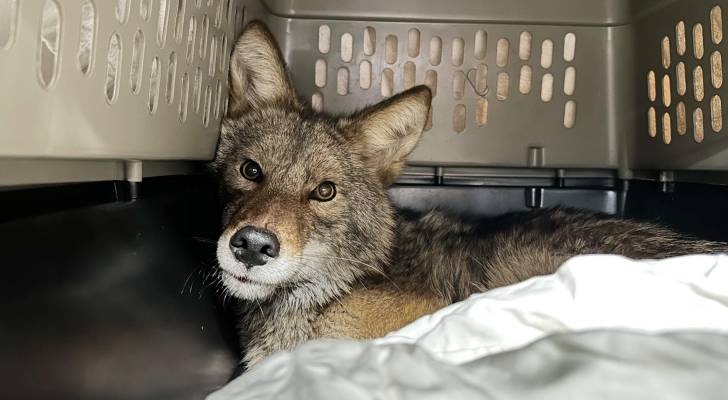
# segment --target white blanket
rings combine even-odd
[[[461,399],[505,398],[563,399],[577,395],[583,398],[632,398],[657,397],[664,399],[725,398],[724,380],[728,378],[728,256],[688,256],[659,261],[635,261],[616,256],[597,255],[575,257],[564,264],[556,274],[534,278],[518,284],[476,295],[438,311],[380,339],[367,342],[322,340],[307,343],[292,352],[275,354],[209,397],[209,400],[246,399],[418,399],[435,398]]]

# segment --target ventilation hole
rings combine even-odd
[[[693,79],[694,97],[696,101],[702,101],[704,98],[704,83],[703,72],[702,67],[698,65],[694,68],[693,73]]]
[[[669,37],[665,36],[662,40],[661,45],[661,50],[662,62],[663,68],[668,69],[670,66],[671,61],[670,52],[670,42]]]
[[[485,58],[487,50],[487,33],[483,30],[478,30],[475,35],[474,46],[474,57],[479,60],[481,60]]]
[[[452,63],[454,66],[458,66],[462,65],[464,56],[464,40],[461,38],[455,38],[452,42]]]
[[[327,25],[320,25],[318,32],[318,46],[319,52],[323,54],[327,54],[330,50],[331,38],[331,28]]]
[[[506,100],[508,98],[509,88],[509,76],[507,72],[499,72],[497,79],[497,99],[500,101]]]
[[[576,43],[576,35],[573,33],[567,33],[564,38],[564,50],[563,57],[565,61],[569,62],[573,61],[575,57]]]
[[[208,127],[210,118],[210,114],[212,97],[212,91],[209,85],[208,85],[205,90],[204,106],[203,119],[203,123],[204,127]]]
[[[569,96],[573,95],[575,92],[576,74],[576,70],[574,66],[570,66],[566,68],[564,80],[564,93]]]
[[[201,68],[197,67],[195,71],[193,86],[193,92],[192,101],[195,112],[199,114],[200,106],[201,95],[202,85],[202,75]]]
[[[452,86],[452,94],[454,99],[458,100],[463,98],[465,89],[465,82],[466,78],[464,72],[459,70],[453,71]]]
[[[544,102],[550,102],[553,96],[553,85],[554,79],[553,74],[547,73],[543,75],[541,89],[541,100]]]
[[[717,133],[722,130],[722,108],[721,99],[717,94],[711,98],[711,126],[713,131]]]
[[[349,62],[352,60],[353,52],[353,36],[349,33],[345,33],[341,36],[340,43],[340,54],[341,60],[345,62]]]
[[[187,119],[187,100],[189,99],[190,89],[190,79],[186,71],[182,76],[182,83],[178,86],[180,86],[180,91],[179,114],[179,118],[180,122],[185,122]]]
[[[685,28],[685,24],[682,20],[676,24],[676,51],[678,55],[683,56],[686,52],[686,43]]]
[[[366,27],[364,31],[363,44],[363,48],[364,54],[370,56],[374,54],[376,45],[376,30],[372,27]]]
[[[139,12],[141,19],[145,21],[148,20],[150,14],[151,8],[151,0],[140,0]]]
[[[171,104],[174,100],[175,84],[176,80],[177,64],[177,58],[175,52],[171,52],[169,57],[168,64],[167,78],[165,92],[165,99],[167,104]]]
[[[666,112],[666,113],[663,114],[662,123],[663,140],[665,144],[670,144],[671,142],[671,121],[670,114]]]
[[[723,37],[722,24],[722,12],[720,6],[714,6],[711,10],[710,14],[711,24],[711,34],[712,42],[717,45],[721,43]]]
[[[200,9],[202,2],[202,0],[195,0],[195,4],[196,8]]]
[[[695,142],[700,143],[704,140],[704,121],[703,112],[701,108],[696,108],[693,113],[693,126],[694,138]]]
[[[210,53],[208,71],[210,77],[213,77],[215,75],[217,62],[216,63],[217,49],[217,39],[214,35],[211,40],[210,47]]]
[[[482,97],[478,99],[476,107],[476,124],[479,126],[483,126],[487,124],[488,120],[488,100]]]
[[[160,0],[160,5],[158,17],[157,34],[157,43],[160,47],[164,47],[166,39],[167,28],[168,18],[168,0]]]
[[[88,75],[91,69],[91,63],[93,59],[93,53],[95,38],[96,10],[93,2],[89,0],[84,0],[81,5],[81,22],[79,38],[79,47],[77,55],[78,65],[80,70],[84,75]],[[3,48],[2,34],[0,31],[0,48]],[[4,25],[0,22],[0,26]]]
[[[430,108],[427,119],[426,124],[424,128],[424,131],[429,131],[432,127],[433,115],[432,108]]]
[[[215,22],[214,24],[216,28],[220,28],[222,20],[224,7],[223,0],[218,0],[218,6],[216,12],[215,18]]]
[[[654,71],[650,70],[648,73],[647,79],[647,83],[648,99],[653,103],[656,99],[656,79]]]
[[[466,108],[464,104],[459,104],[455,106],[453,113],[453,130],[458,133],[462,132],[466,126]]]
[[[315,63],[315,85],[320,88],[321,88],[326,86],[327,68],[327,64],[325,59],[318,59]]]
[[[207,15],[204,15],[202,22],[202,30],[199,45],[199,55],[202,60],[206,57],[207,46],[209,31],[209,19]]]
[[[435,36],[431,39],[430,44],[429,61],[432,66],[436,66],[440,64],[441,60],[442,52],[442,41],[440,37]]]
[[[227,94],[224,101],[223,102],[222,116],[223,118],[227,116],[227,113],[229,101],[229,97]]]
[[[52,0],[47,0],[44,5],[42,12],[42,19],[40,40],[38,58],[38,75],[42,86],[49,87],[55,80],[58,70],[58,61],[60,48],[61,22],[61,14],[57,3]]]
[[[428,86],[431,91],[433,99],[437,94],[437,82],[438,76],[437,71],[433,70],[427,70],[425,74],[425,78],[424,83],[427,87]]]
[[[320,92],[315,92],[312,96],[311,101],[312,105],[312,109],[317,112],[322,112],[323,110],[323,96]]]
[[[0,49],[9,49],[13,43],[17,24],[17,0],[0,0]],[[82,13],[83,11],[83,4],[82,6]]]
[[[107,55],[107,63],[105,85],[106,99],[108,103],[112,104],[116,101],[118,93],[119,79],[118,69],[121,63],[121,40],[118,34],[114,33],[110,39]]]
[[[496,60],[497,66],[501,67],[505,67],[508,63],[509,43],[508,39],[502,38],[497,41],[497,49]]]
[[[686,71],[684,62],[679,62],[676,67],[676,78],[677,92],[680,96],[684,96],[687,90],[686,77]]]
[[[553,58],[553,42],[547,39],[542,42],[541,54],[541,58],[540,63],[543,68],[547,69],[551,67]]]
[[[233,12],[235,4],[235,0],[225,0],[228,1],[227,14],[226,18],[228,22],[229,23],[233,21]]]
[[[704,48],[703,29],[701,23],[696,23],[693,28],[693,44],[694,54],[695,58],[699,60],[703,58],[704,54]]]
[[[668,75],[664,75],[662,81],[662,93],[663,103],[665,107],[670,107],[671,103],[671,97],[670,76]]]
[[[220,113],[222,97],[222,85],[220,81],[219,80],[217,81],[216,90],[215,103],[214,110],[215,118],[216,120],[220,118]]]
[[[565,128],[570,129],[575,126],[576,118],[576,103],[573,99],[566,102],[564,112],[564,118],[563,123]]]
[[[342,95],[348,95],[349,70],[345,67],[340,67],[337,72],[337,94]]]
[[[420,32],[417,28],[413,28],[408,31],[408,53],[409,57],[414,58],[418,57],[420,53]]]
[[[522,60],[529,60],[531,55],[532,40],[532,36],[530,32],[525,31],[520,33],[519,48],[519,58]]]
[[[714,88],[719,89],[722,85],[723,81],[722,70],[722,59],[721,55],[719,51],[714,51],[711,55],[710,59],[711,63],[711,78],[712,84]]]
[[[387,97],[391,97],[393,93],[394,81],[394,75],[393,70],[389,68],[385,68],[382,74],[381,87],[381,92],[382,96]]]
[[[648,132],[649,136],[653,138],[657,136],[657,132],[656,111],[654,107],[650,107],[648,111]]]
[[[481,63],[477,66],[476,71],[476,89],[479,95],[481,95],[485,93],[487,89],[487,78],[488,68],[486,64]]]
[[[177,42],[181,42],[183,34],[184,29],[185,11],[186,0],[177,0],[177,6],[175,20],[174,37]]]
[[[404,90],[414,87],[416,83],[416,67],[414,62],[409,61],[404,64],[403,75]]]
[[[142,81],[142,76],[145,46],[145,38],[141,28],[135,32],[133,39],[132,56],[131,62],[130,81],[131,91],[135,94],[139,93]]]
[[[157,56],[152,61],[150,78],[149,93],[149,98],[148,107],[149,111],[153,114],[157,111],[158,103],[159,92],[160,70],[160,66],[159,61]]]
[[[225,72],[226,67],[228,64],[228,58],[230,54],[230,50],[228,48],[228,42],[227,35],[223,34],[222,38],[222,42],[220,48],[220,53],[218,58],[219,60],[219,70],[221,73]]]
[[[359,68],[359,73],[360,87],[365,90],[370,88],[371,86],[372,70],[372,66],[370,62],[365,60],[360,63]]]
[[[532,68],[528,65],[523,65],[520,70],[519,89],[520,93],[524,94],[528,94],[531,90],[532,80]]]
[[[685,102],[678,102],[676,107],[677,127],[677,133],[680,135],[684,135],[687,130],[686,111]]]
[[[131,0],[117,0],[115,8],[115,15],[118,22],[122,24],[126,23],[129,13],[130,4]]]
[[[188,64],[192,64],[194,57],[195,44],[197,27],[197,20],[194,16],[189,19],[187,40],[186,51],[186,59]]]
[[[385,39],[385,59],[388,64],[394,64],[397,60],[398,56],[397,51],[398,41],[396,36],[392,35],[388,35]]]

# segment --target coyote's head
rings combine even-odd
[[[392,250],[394,222],[394,213],[386,192],[401,170],[407,156],[418,143],[429,112],[431,93],[425,86],[419,86],[348,116],[337,117],[315,112],[298,100],[287,74],[284,62],[272,36],[262,24],[253,21],[235,45],[230,67],[230,95],[229,112],[222,124],[220,141],[213,166],[221,178],[224,200],[224,231],[219,239],[217,254],[224,286],[236,297],[251,300],[261,300],[286,292],[302,303],[317,304],[345,290],[360,276],[381,272]]]

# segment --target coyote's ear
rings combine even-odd
[[[248,24],[245,30],[237,42],[231,56],[229,72],[230,95],[229,99],[228,116],[233,118],[238,117],[254,108],[272,104],[283,106],[297,106],[296,94],[288,77],[282,56],[270,31],[260,21],[253,21]]]
[[[370,107],[364,109],[341,121],[345,134],[354,147],[356,151],[362,155],[368,167],[372,169],[380,179],[384,186],[388,186],[393,183],[404,165],[406,158],[414,149],[420,139],[427,120],[431,102],[431,91],[425,86],[417,86]]]

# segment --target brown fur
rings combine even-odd
[[[430,109],[431,92],[424,86],[416,87],[348,116],[334,116],[315,112],[297,100],[275,41],[261,23],[251,23],[236,45],[230,69],[231,113],[224,119],[216,158],[212,165],[221,180],[225,229],[217,245],[221,280],[229,294],[242,299],[240,324],[245,363],[254,364],[277,350],[290,350],[304,341],[322,337],[365,339],[380,336],[439,308],[475,293],[521,281],[534,276],[552,273],[565,260],[577,254],[609,253],[638,258],[660,258],[683,254],[726,252],[727,244],[693,240],[656,225],[568,209],[551,209],[475,221],[457,218],[435,210],[424,215],[396,212],[386,192],[419,140]],[[265,265],[247,265],[236,260],[229,248],[230,237],[243,227],[252,225],[273,231],[280,241],[280,254]],[[337,195],[325,203],[311,198],[311,193],[322,182],[335,182]],[[239,169],[246,160],[257,161],[263,172],[261,180],[251,181],[242,177]]]

